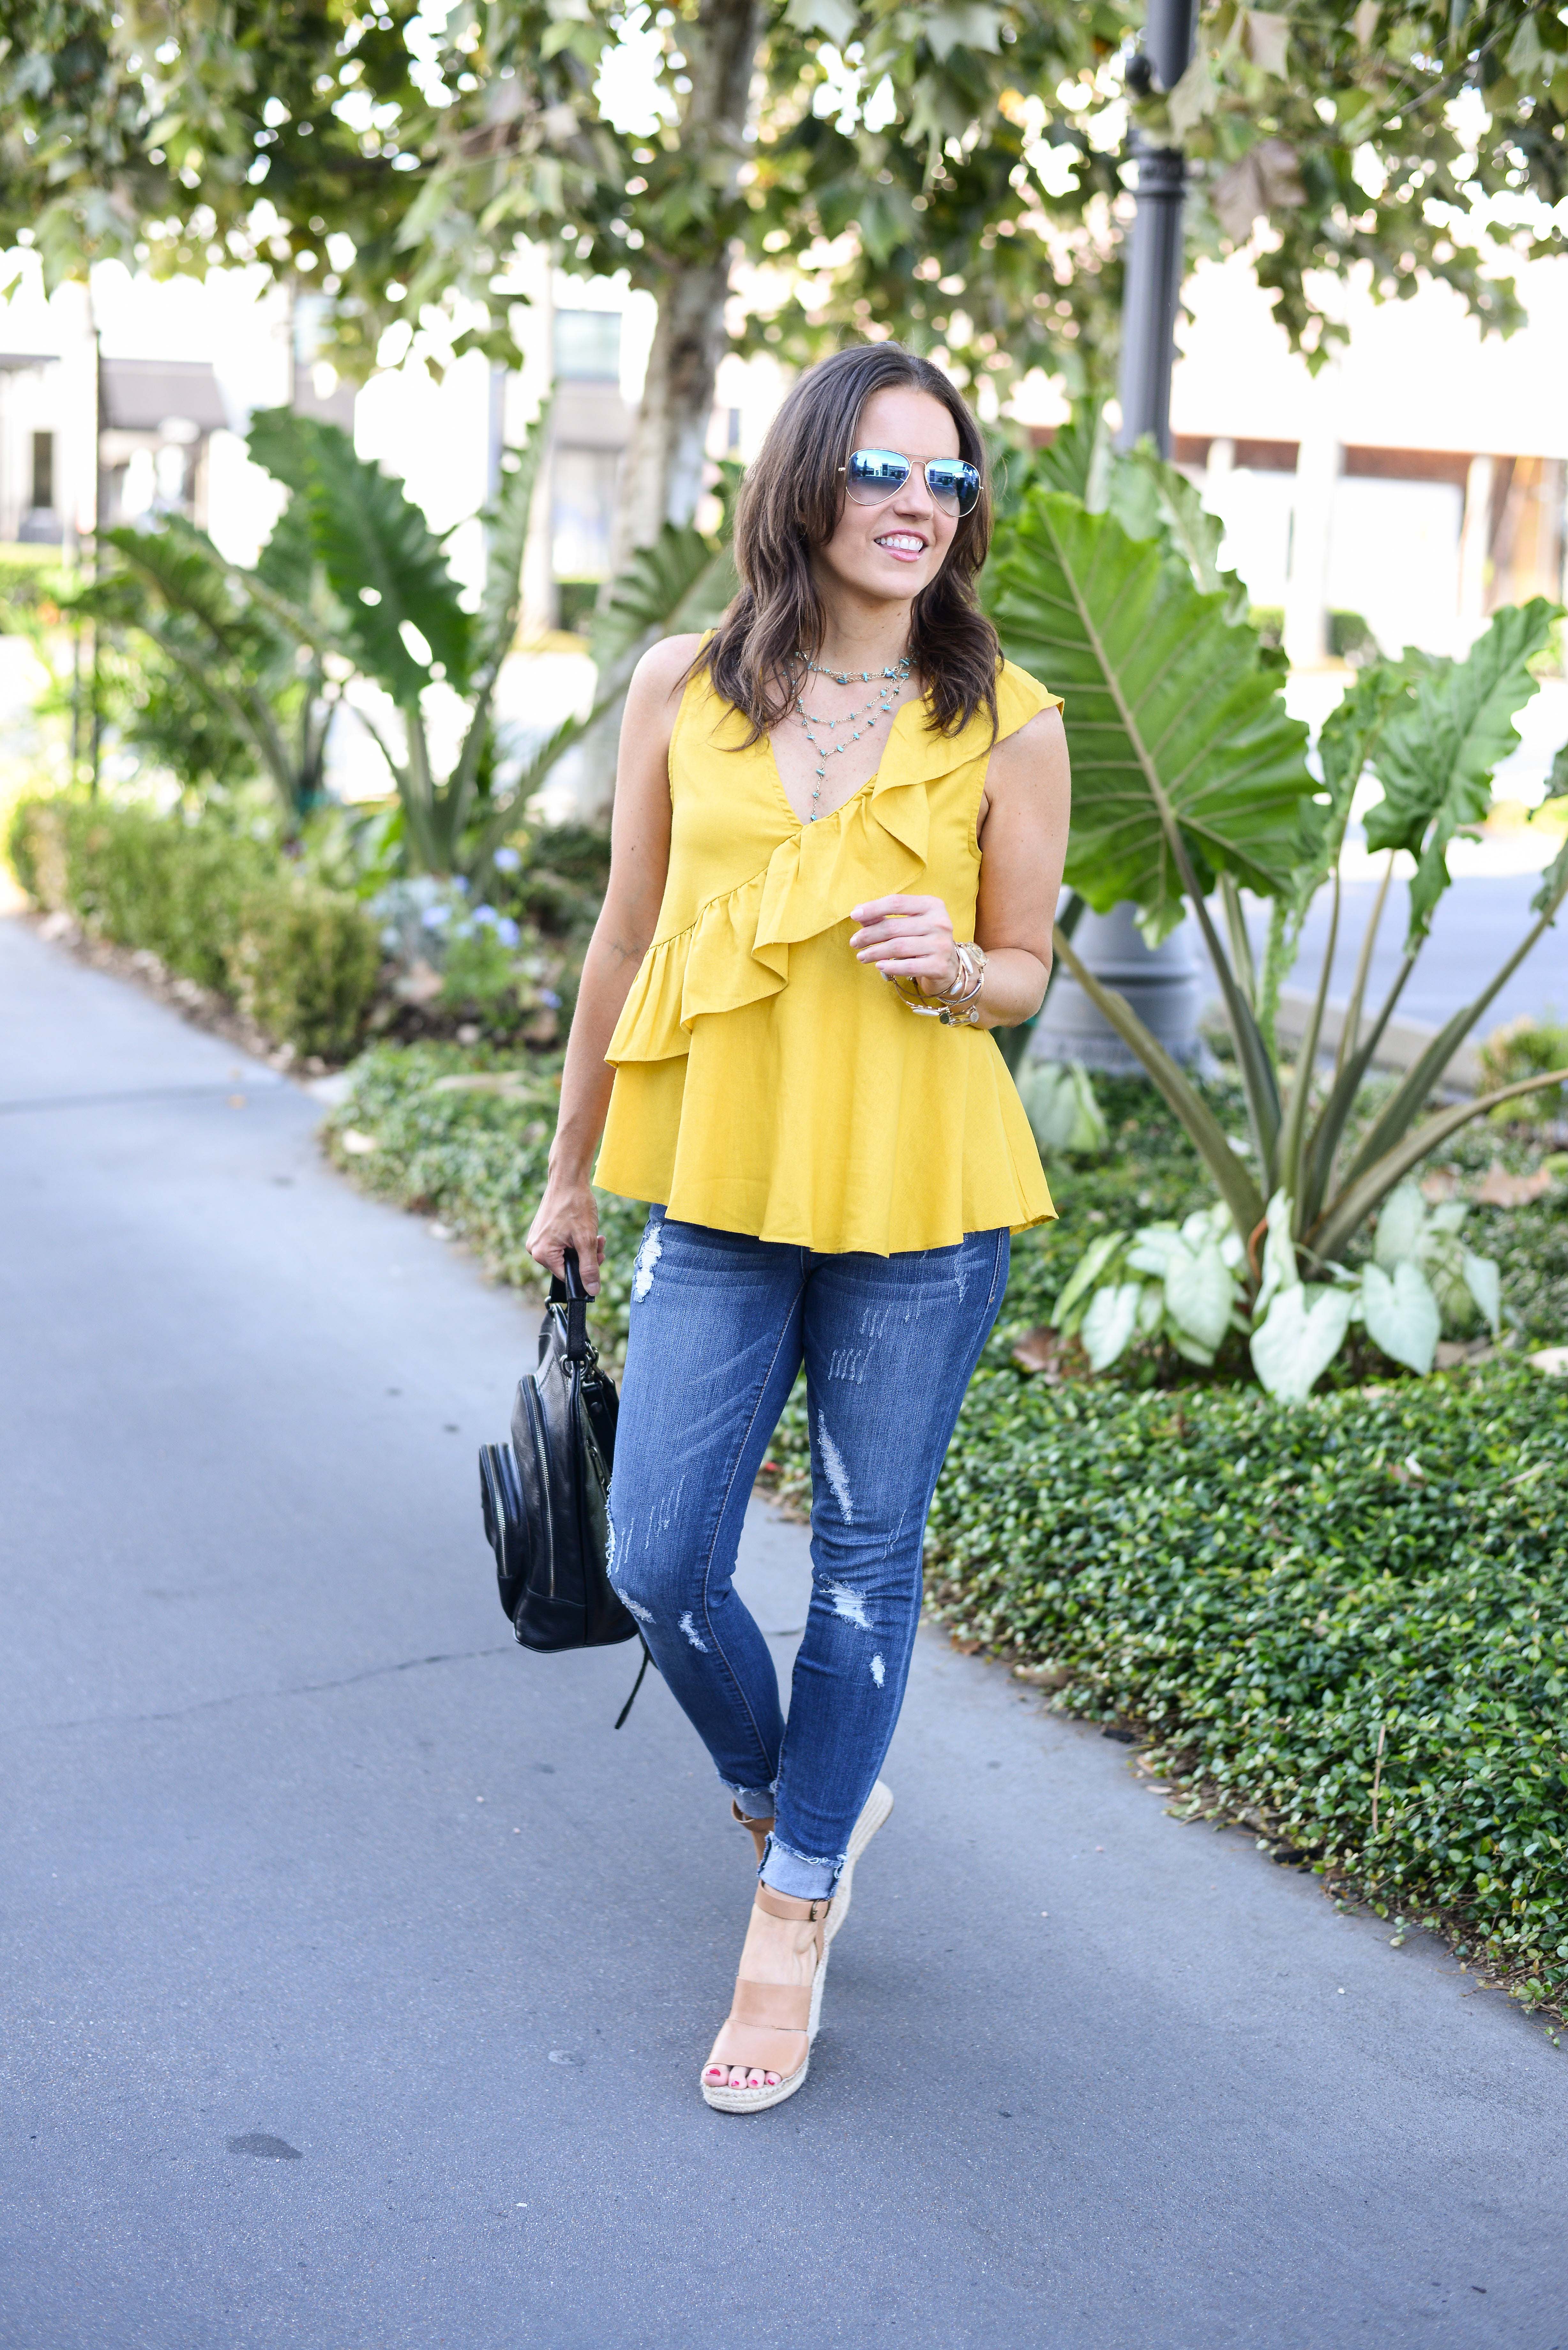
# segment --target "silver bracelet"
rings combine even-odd
[[[891,983],[908,1008],[920,1016],[936,1017],[945,1024],[979,1026],[980,1021],[978,1000],[982,988],[987,962],[985,951],[973,942],[954,943],[960,971],[951,989],[937,1002],[924,996],[916,980],[899,978]]]

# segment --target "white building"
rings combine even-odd
[[[1290,351],[1262,292],[1243,263],[1199,266],[1186,290],[1192,322],[1183,329],[1172,399],[1173,451],[1227,523],[1229,558],[1247,581],[1255,603],[1283,610],[1286,645],[1298,666],[1320,665],[1330,650],[1327,613],[1361,614],[1386,651],[1411,642],[1439,653],[1463,650],[1499,604],[1563,595],[1568,426],[1568,260],[1540,261],[1519,272],[1530,324],[1509,340],[1482,336],[1455,293],[1428,284],[1411,300],[1377,305],[1352,288],[1346,300],[1349,347],[1315,377]]]

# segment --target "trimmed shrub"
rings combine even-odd
[[[92,933],[128,948],[151,951],[171,971],[237,1003],[265,1035],[302,1054],[345,1059],[358,1045],[374,999],[380,959],[375,927],[355,899],[306,884],[268,846],[225,827],[63,795],[21,799],[13,812],[6,844],[20,882],[47,910],[69,910]]]
[[[1568,1389],[1521,1366],[1498,1363],[1469,1375],[1328,1395],[1292,1408],[1245,1388],[1137,1395],[1107,1384],[1052,1389],[1008,1372],[982,1374],[971,1390],[931,1512],[929,1548],[938,1614],[972,1640],[1044,1667],[1064,1711],[1135,1723],[1153,1736],[1161,1766],[1262,1818],[1322,1869],[1344,1876],[1379,1907],[1414,1920],[1429,1909],[1532,2004],[1568,1997]]]
[[[351,1055],[362,1038],[382,960],[375,929],[357,901],[278,873],[245,892],[239,903],[237,934],[224,953],[228,980],[242,1010],[264,1033],[293,1044],[299,1052],[341,1062]]]

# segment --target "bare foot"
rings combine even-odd
[[[815,1968],[815,1927],[808,1920],[780,1919],[753,1906],[738,1972],[747,1980],[799,1988],[811,1986]],[[725,2022],[701,2078],[707,2086],[755,2089],[778,2085],[782,2074],[759,2064],[735,2061],[740,2050],[726,2043],[735,2040],[780,2037],[772,2032],[761,2036],[755,2029]]]

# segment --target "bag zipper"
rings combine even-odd
[[[531,1375],[522,1382],[523,1394],[536,1461],[541,1471],[540,1482],[544,1496],[549,1572],[548,1596],[553,1600],[556,1595],[556,1553],[551,1482],[551,1457],[547,1428],[535,1379]]]

